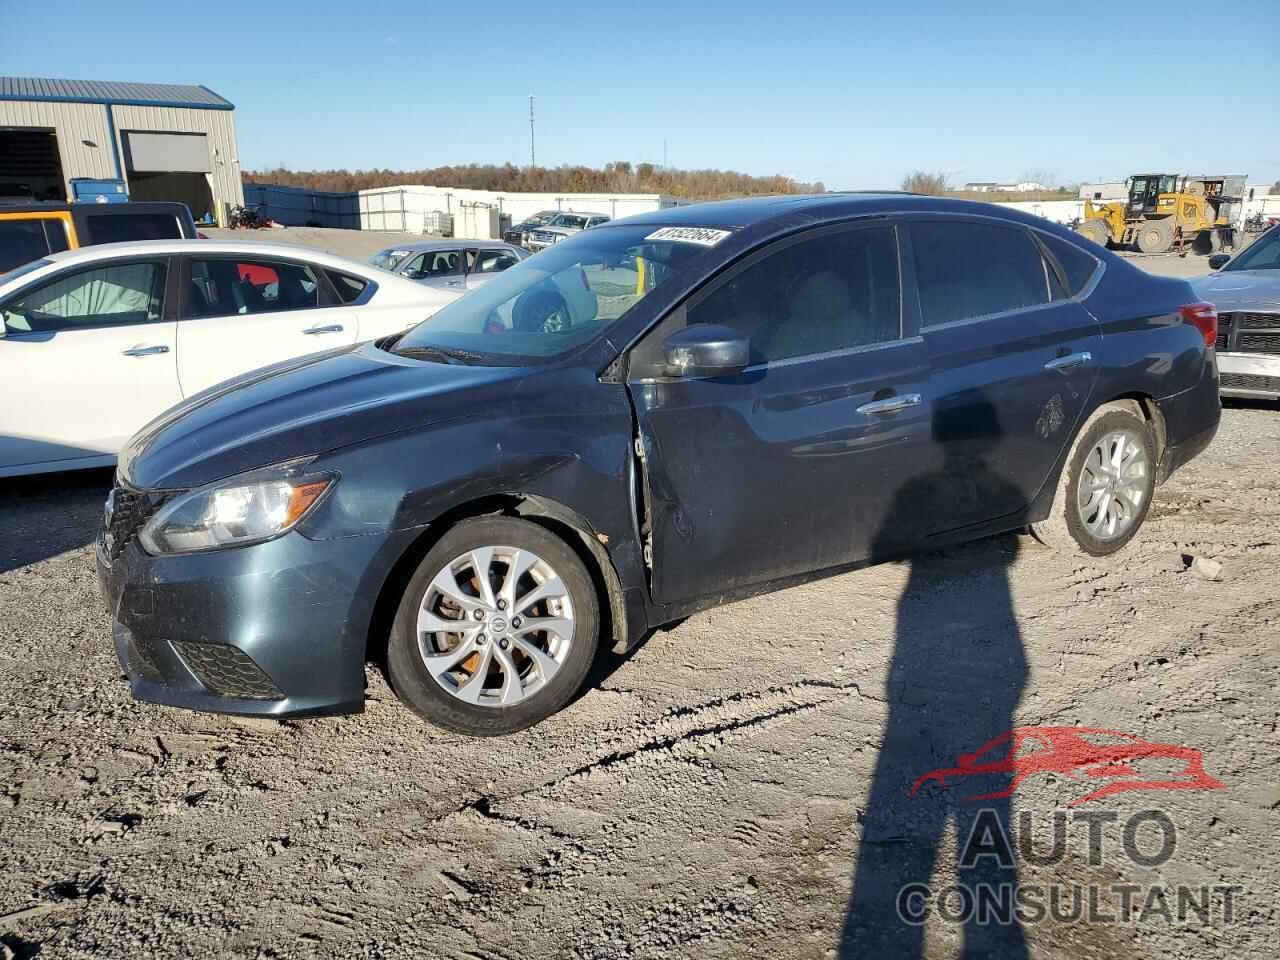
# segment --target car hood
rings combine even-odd
[[[1269,269],[1253,271],[1247,270],[1219,272],[1190,281],[1198,296],[1215,305],[1219,312],[1240,311],[1269,311],[1280,310],[1280,270]]]
[[[421,427],[485,408],[473,406],[472,391],[519,377],[525,369],[428,362],[395,356],[370,343],[265,367],[197,394],[162,415],[133,436],[119,457],[120,479],[139,489],[172,489],[198,486],[252,469],[324,453],[370,439]]]

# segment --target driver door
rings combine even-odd
[[[712,281],[640,341],[629,358],[629,387],[642,444],[655,599],[668,605],[903,550],[922,534],[912,492],[928,465],[930,414],[928,357],[901,296],[897,230],[884,223],[819,229],[772,244]],[[750,342],[752,364],[738,374],[698,379],[666,377],[662,345],[674,332],[699,322],[729,326]]]

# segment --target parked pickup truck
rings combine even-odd
[[[80,203],[19,201],[0,201],[0,273],[58,252],[96,244],[143,240],[196,239],[198,234],[191,213],[186,204],[175,202]]]
[[[611,218],[606,215],[593,213],[575,213],[570,212],[559,214],[542,226],[530,232],[527,247],[535,252],[551,246],[583,230],[608,222]]]

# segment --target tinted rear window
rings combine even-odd
[[[177,239],[183,236],[178,219],[173,214],[155,213],[129,213],[125,214],[85,214],[84,221],[89,235],[88,239],[81,238],[82,243],[96,244],[157,239]]]
[[[1078,295],[1089,282],[1098,266],[1098,260],[1073,244],[1047,234],[1038,234],[1039,239],[1048,251],[1051,258],[1050,282],[1053,289],[1053,300],[1066,299]]]
[[[357,277],[332,271],[327,271],[328,276],[334,287],[340,300],[345,304],[353,303],[362,295],[367,285],[367,281]]]
[[[1044,262],[1028,231],[1019,227],[963,221],[914,222],[910,228],[924,327],[1034,306],[1048,302],[1048,284]]]

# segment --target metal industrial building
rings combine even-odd
[[[129,199],[183,201],[197,219],[209,216],[224,223],[229,207],[243,202],[232,104],[204,86],[0,77],[0,195],[27,196],[47,200],[71,199],[73,178],[126,181]]]

